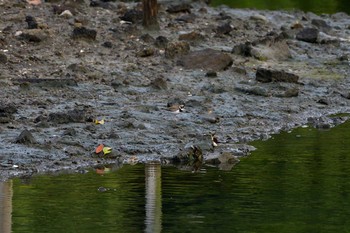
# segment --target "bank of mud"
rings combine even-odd
[[[76,169],[100,164],[157,161],[164,163],[188,160],[192,162],[198,157],[215,164],[236,163],[239,157],[247,155],[253,148],[246,144],[250,141],[269,138],[273,134],[306,125],[323,129],[327,129],[347,120],[347,116],[338,113],[349,113],[350,86],[350,16],[344,13],[320,16],[299,11],[263,11],[232,9],[225,7],[212,8],[200,2],[191,2],[187,4],[160,2],[158,18],[160,30],[152,31],[143,29],[141,8],[138,3],[125,3],[117,1],[70,1],[48,0],[34,6],[24,1],[11,1],[1,0],[0,5],[0,86],[0,152],[1,178],[67,169]],[[112,152],[106,155],[94,153],[99,143],[112,148]]]

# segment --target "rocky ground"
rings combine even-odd
[[[253,150],[247,143],[254,140],[265,139],[278,132],[305,125],[326,129],[345,121],[348,117],[339,113],[349,113],[350,93],[350,16],[344,13],[320,16],[299,11],[266,11],[231,9],[227,7],[212,8],[200,2],[160,2],[158,18],[159,30],[145,29],[142,25],[142,8],[139,3],[101,0],[48,0],[44,1],[0,0],[0,151],[1,179],[40,172],[73,169],[107,163],[134,163],[155,160],[165,163],[173,161],[200,162],[204,161],[217,164],[223,168]],[[105,146],[105,155],[95,149],[101,144]]]

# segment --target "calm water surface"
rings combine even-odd
[[[208,232],[346,232],[350,230],[350,122],[329,131],[319,131],[309,128],[296,130],[291,133],[283,133],[268,141],[253,143],[259,149],[250,156],[245,158],[230,171],[221,171],[213,167],[204,167],[198,172],[185,171],[172,167],[161,167],[157,164],[126,166],[113,170],[106,169],[92,170],[85,174],[68,174],[37,176],[25,179],[15,179],[1,184],[0,203],[1,232],[21,233],[26,232],[87,232]]]
[[[326,13],[330,14],[338,12],[346,12],[350,14],[350,0],[243,0],[239,1],[233,0],[212,0],[212,5],[215,6],[222,5],[222,4],[236,8],[249,8],[262,9],[277,10],[286,9],[284,10],[299,9],[305,11],[305,12],[310,11],[319,14]]]

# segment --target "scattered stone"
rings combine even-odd
[[[137,56],[140,57],[148,57],[154,55],[154,49],[150,47],[145,47],[143,48],[137,52]]]
[[[208,164],[218,165],[221,170],[225,170],[228,171],[232,169],[232,167],[240,161],[232,152],[222,152],[221,154],[216,157],[204,160]]]
[[[27,130],[23,130],[20,135],[16,138],[15,143],[22,144],[35,144],[36,142],[36,141],[31,132]]]
[[[141,40],[147,43],[155,43],[155,39],[150,35],[147,33],[140,36],[140,38]]]
[[[194,23],[196,18],[196,15],[191,13],[192,14],[185,14],[180,16],[175,19],[177,21],[188,23]]]
[[[253,15],[249,18],[252,20],[258,21],[266,23],[268,22],[268,20],[265,16],[258,14],[254,15]]]
[[[112,42],[108,41],[107,41],[103,43],[102,46],[108,48],[112,48],[113,46]]]
[[[26,78],[22,79],[23,78],[19,79],[15,79],[14,78],[13,83],[19,85],[25,84],[23,85],[28,85],[30,84],[35,85],[38,87],[46,87],[44,88],[50,87],[57,88],[61,88],[69,86],[77,86],[77,82],[74,79],[70,78],[56,78],[58,79],[50,78]]]
[[[321,31],[325,32],[326,33],[330,31],[331,30],[331,26],[326,23],[327,22],[321,19],[312,19],[311,24],[315,26]]]
[[[238,44],[232,49],[232,53],[238,55],[252,57],[261,61],[272,60],[280,61],[283,60],[287,60],[291,58],[291,53],[288,45],[286,41],[283,36],[283,35],[272,32],[261,39],[257,40],[253,42],[246,42],[243,44]]]
[[[350,92],[345,92],[341,93],[341,95],[343,98],[350,99]]]
[[[297,97],[299,94],[299,88],[289,88],[288,90],[281,92],[276,92],[272,94],[272,96],[277,97],[286,98]]]
[[[28,29],[36,29],[38,28],[38,24],[36,20],[33,16],[26,16],[25,22],[26,21],[28,25]]]
[[[86,116],[86,112],[83,110],[73,109],[75,110],[67,111],[69,112],[64,112],[50,113],[48,117],[48,121],[53,123],[60,124],[78,123],[82,123],[86,121],[85,114]]]
[[[69,14],[69,13],[73,15],[77,14],[76,10],[72,7],[65,5],[53,5],[53,13],[57,15],[61,15],[64,11],[66,13],[64,14]]]
[[[12,105],[8,105],[0,104],[0,123],[3,124],[11,122],[14,118],[13,114],[17,112],[17,108],[16,107]]]
[[[179,61],[178,59],[178,65],[180,65],[186,68],[187,69],[204,69],[210,71],[219,71],[227,69],[228,67],[232,65],[233,61],[232,57],[229,55],[225,53],[216,50],[210,49],[203,49],[205,50],[194,51],[188,54],[183,56]]]
[[[221,25],[220,25],[216,28],[215,32],[220,35],[228,35],[233,29],[233,28],[229,22],[228,22],[226,23],[225,23]]]
[[[250,42],[246,42],[243,44],[239,44],[233,47],[232,52],[234,54],[248,57],[252,55],[251,54],[252,44]]]
[[[209,115],[205,115],[201,117],[202,120],[208,122],[212,124],[216,124],[216,123],[220,122],[220,119],[217,115],[213,114],[207,114]]]
[[[108,2],[109,1],[101,0],[90,0],[90,7],[98,7],[106,9],[114,9],[115,7]]]
[[[341,41],[343,39],[335,36],[331,36],[323,32],[319,32],[317,40],[318,43],[325,44],[335,43],[335,44]]]
[[[165,90],[169,87],[167,87],[167,83],[165,79],[162,77],[157,77],[156,79],[151,82],[151,86],[157,89],[161,90]]]
[[[344,62],[349,62],[350,60],[350,54],[344,54],[342,55],[341,55],[338,57],[337,58],[339,61]]]
[[[70,10],[65,10],[59,15],[62,17],[68,18],[72,18],[73,16],[73,15]]]
[[[70,128],[66,129],[63,133],[64,136],[76,136],[77,135],[77,131],[73,128]]]
[[[25,40],[29,42],[33,42],[38,43],[48,38],[48,36],[46,32],[44,30],[40,29],[26,29],[28,30],[24,30],[21,32],[16,33],[16,37],[17,35],[19,39]]]
[[[165,57],[168,58],[174,58],[178,56],[188,54],[190,50],[190,45],[187,43],[189,42],[182,41],[178,42],[168,43],[165,49]]]
[[[197,41],[205,39],[203,38],[205,37],[201,34],[197,32],[194,32],[193,30],[193,32],[182,34],[179,36],[179,40],[192,41]]]
[[[329,105],[330,104],[329,100],[322,98],[318,100],[317,103],[324,105]]]
[[[168,13],[181,13],[179,12],[186,13],[191,13],[191,8],[193,7],[189,4],[185,3],[182,3],[178,4],[169,6],[166,10]]]
[[[297,32],[296,39],[298,40],[307,42],[312,43],[316,43],[318,38],[319,30],[314,28],[303,28],[298,34]]]
[[[142,11],[131,9],[133,10],[130,10],[126,11],[124,15],[120,17],[121,20],[133,23],[134,24],[142,21],[143,17],[143,13]]]
[[[267,97],[271,96],[271,93],[265,88],[258,86],[250,86],[240,85],[236,85],[234,89],[240,92],[244,92],[242,93],[248,94],[260,96]]]
[[[230,16],[226,14],[228,13],[224,12],[220,12],[218,16],[215,18],[218,20],[230,20],[233,18]]]
[[[75,39],[80,39],[95,40],[97,35],[97,31],[93,29],[88,29],[84,27],[77,27],[73,29],[72,38]]]
[[[256,79],[257,81],[266,83],[267,82],[281,82],[298,83],[299,76],[298,76],[294,74],[283,71],[267,69],[263,68],[258,68],[256,74]]]
[[[268,43],[267,45],[263,44],[255,45],[257,46],[252,46],[250,49],[250,55],[256,59],[262,61],[272,60],[281,61],[290,59],[292,57],[287,42],[283,40],[284,41],[278,41],[270,43],[272,44]]]
[[[8,60],[8,59],[5,53],[1,52],[0,53],[0,64],[6,64]]]
[[[232,69],[232,71],[239,74],[246,75],[247,73],[247,71],[244,66],[233,66]]]
[[[168,39],[166,37],[162,36],[158,36],[155,41],[155,46],[159,48],[166,48],[168,44]]]
[[[178,98],[172,98],[174,99],[170,99],[167,103],[167,107],[169,108],[175,105],[183,105],[184,107],[185,103],[182,99]]]
[[[193,145],[186,145],[184,149],[182,151],[172,158],[172,161],[175,163],[193,163],[198,161],[201,162],[203,161],[203,154],[202,150],[199,146]]]
[[[207,77],[217,77],[217,72],[215,71],[207,71],[206,76]]]

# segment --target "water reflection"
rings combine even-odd
[[[25,182],[18,178],[10,182],[1,184],[1,232],[39,232],[82,232],[86,233],[107,232],[125,233],[130,232],[266,232],[346,232],[350,227],[348,219],[350,212],[350,122],[326,132],[313,129],[298,129],[290,133],[283,133],[267,141],[253,144],[259,149],[250,156],[245,158],[230,171],[222,171],[215,167],[205,165],[196,172],[185,167],[160,166],[156,163],[131,166],[127,165],[114,170],[107,167],[98,169],[84,174],[67,174],[35,176]]]
[[[10,233],[11,231],[11,223],[12,203],[12,181],[7,181],[9,182],[0,182],[0,232],[5,233]]]
[[[153,163],[149,163],[145,165],[145,179],[146,191],[145,195],[146,203],[145,208],[146,214],[145,223],[146,227],[145,232],[148,233],[156,233],[161,232],[161,228],[162,224],[161,221],[162,215],[162,211],[161,180],[161,167],[160,163],[154,162]]]

